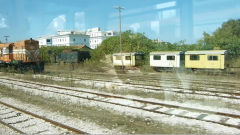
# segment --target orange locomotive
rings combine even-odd
[[[39,42],[31,38],[30,40],[26,40],[17,42],[11,43],[0,44],[0,62],[2,65],[9,66],[13,66],[13,64],[15,68],[18,67],[23,68],[27,66],[29,66],[35,68],[40,65],[42,66],[40,59],[39,44]],[[44,69],[39,69],[42,70]]]

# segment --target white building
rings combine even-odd
[[[47,36],[41,37],[37,39],[39,42],[40,47],[43,46],[66,46],[81,45],[85,45],[93,49],[97,48],[106,38],[117,35],[118,34],[114,31],[101,31],[99,27],[96,28],[88,29],[87,32],[71,31],[58,31],[57,35],[53,36]]]
[[[52,46],[52,36],[43,36],[45,37],[41,37],[37,39],[39,41],[39,45],[40,47],[43,46]]]
[[[86,35],[89,35],[90,37],[90,48],[93,49],[97,48],[102,42],[104,40],[109,37],[117,35],[117,33],[113,31],[101,31],[99,27],[95,27],[97,28],[88,29],[86,33]]]
[[[68,46],[81,45],[85,45],[89,47],[89,35],[87,35],[83,32],[71,31],[58,31],[57,35],[55,36],[47,36],[38,38],[39,43],[40,47],[43,46]]]

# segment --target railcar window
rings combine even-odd
[[[116,58],[116,60],[121,60],[122,58],[122,56],[115,56]]]
[[[154,55],[153,59],[156,60],[161,60],[161,56],[159,55]]]
[[[175,56],[167,56],[167,60],[175,60]]]
[[[125,60],[131,60],[131,56],[125,56]]]
[[[211,61],[217,61],[218,60],[218,56],[208,56],[208,60]]]
[[[190,55],[190,60],[200,60],[200,59],[199,55]]]

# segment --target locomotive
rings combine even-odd
[[[44,64],[42,61],[41,63],[39,47],[39,42],[30,38],[29,40],[25,40],[17,42],[12,43],[8,43],[0,44],[0,63],[1,67],[8,67],[13,68],[16,70],[20,69],[22,72],[22,70],[33,69],[34,72],[39,71],[41,71],[40,72],[44,70]]]

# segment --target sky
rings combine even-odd
[[[90,28],[99,27],[103,30],[112,30],[119,31],[119,25],[118,10],[113,7],[120,6],[125,8],[121,11],[122,22],[122,31],[129,30],[142,33],[150,39],[158,39],[173,43],[182,40],[186,41],[188,43],[195,43],[202,38],[202,33],[206,32],[211,34],[225,22],[230,19],[240,19],[240,0],[0,0],[0,41],[5,42],[4,36],[9,36],[8,41],[11,42],[32,38],[36,38],[49,35],[56,35],[57,30],[72,30],[85,31]]]

